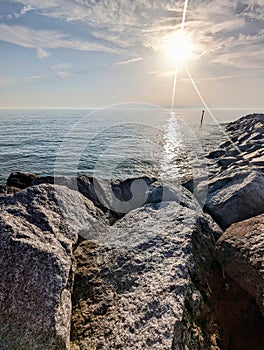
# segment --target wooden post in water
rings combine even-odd
[[[204,117],[205,110],[203,110],[202,113],[200,126],[202,126]]]

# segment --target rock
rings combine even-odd
[[[33,174],[20,172],[15,172],[11,173],[6,183],[7,186],[15,187],[21,189],[27,188],[27,187],[31,186],[33,180],[37,178],[37,176]]]
[[[212,334],[208,334],[201,323],[195,321],[200,313],[203,303],[203,299],[197,287],[200,283],[207,289],[206,277],[214,255],[214,230],[211,221],[200,211],[192,210],[175,202],[165,203],[161,206],[153,204],[132,211],[112,226],[104,234],[93,237],[81,243],[75,252],[77,263],[75,285],[73,296],[72,347],[84,350],[99,350],[171,349],[173,343],[173,349],[209,349],[215,345]],[[189,199],[189,207],[195,206]]]
[[[222,158],[217,161],[217,163],[220,165],[218,166],[227,167],[237,161],[237,158],[235,157],[224,157],[226,158]]]
[[[263,148],[259,149],[255,151],[251,152],[252,151],[245,153],[243,158],[249,160],[254,160],[254,158],[256,158],[260,157],[263,153],[264,149]]]
[[[238,149],[236,148],[232,148],[227,150],[226,149],[225,155],[229,157],[229,156],[231,157],[235,157],[239,155],[240,153]]]
[[[143,205],[146,201],[148,196],[148,186],[152,184],[156,179],[152,179],[147,177],[131,178],[122,181],[118,180],[110,180],[91,177],[83,175],[76,178],[72,177],[58,177],[46,176],[37,178],[31,183],[34,185],[46,183],[61,185],[66,186],[71,189],[78,191],[83,195],[90,200],[99,208],[103,211],[111,224],[122,217],[128,212]]]
[[[255,165],[261,167],[263,167],[264,165],[264,154],[263,156],[257,157],[251,160],[250,163],[250,164]]]
[[[254,297],[264,317],[264,233],[264,214],[252,218],[232,225],[222,236],[217,243],[217,257],[222,266],[223,270],[232,278],[239,283],[239,285]]]
[[[245,116],[234,122],[229,124],[225,127],[227,134],[227,140],[220,144],[219,148],[215,151],[212,151],[207,157],[213,159],[216,164],[209,164],[211,169],[214,165],[218,168],[218,172],[221,173],[227,169],[241,169],[241,160],[248,161],[248,164],[244,163],[243,167],[247,170],[251,169],[250,165],[253,165],[258,171],[263,172],[263,164],[261,160],[253,164],[249,161],[262,156],[263,146],[264,122],[264,114],[253,114]],[[215,175],[212,173],[211,177]]]
[[[226,152],[222,149],[217,149],[217,150],[210,152],[206,157],[210,159],[218,158],[224,155],[225,153]]]
[[[104,179],[94,178],[90,178],[86,176],[80,176],[78,179],[78,188],[81,193],[92,201],[97,206],[103,210],[107,209],[112,212],[125,214],[134,209],[143,206],[147,198],[147,194],[148,186],[152,184],[157,179],[151,179],[147,177],[131,178],[123,181],[115,180],[117,181],[112,181]]]
[[[225,229],[235,222],[241,221],[260,214],[264,212],[264,174],[257,171],[244,171],[228,170],[208,181],[201,182],[196,188],[195,195],[198,199],[203,198],[207,192],[207,197],[205,203],[205,209],[214,219],[222,229]]]
[[[2,185],[0,185],[0,194],[13,194],[19,191],[20,191],[20,189],[12,186]]]
[[[100,211],[89,201],[77,192],[70,190],[62,186],[42,185],[28,188],[11,196],[2,197],[0,204],[0,268],[1,272],[0,289],[0,348],[4,350],[32,349],[30,350],[69,349],[69,343],[71,311],[72,264],[72,250],[78,239],[78,234],[84,235],[91,230],[98,230],[101,226],[97,219],[104,220]]]
[[[220,148],[224,148],[224,149],[232,145],[232,142],[230,141],[225,141],[219,145]]]
[[[200,211],[201,209],[199,204],[186,188],[180,185],[169,183],[171,184],[165,185],[166,184],[161,185],[158,181],[148,187],[148,194],[146,202],[143,204],[157,204],[162,207],[163,203],[174,202],[181,204],[181,205],[191,209]]]
[[[228,124],[226,128],[227,132],[239,132],[240,135],[242,135],[245,129],[248,132],[253,132],[257,129],[261,130],[262,128],[263,130],[264,120],[264,114],[259,113],[261,114],[254,113],[249,115],[244,116],[238,120]]]

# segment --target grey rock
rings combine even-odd
[[[7,350],[29,349],[34,350],[69,349],[69,343],[71,311],[72,260],[72,250],[78,239],[78,234],[84,235],[91,230],[99,229],[98,219],[103,220],[103,215],[94,205],[79,193],[62,186],[42,185],[28,188],[11,196],[1,197],[0,208],[0,268],[1,272],[0,289],[0,349]]]
[[[217,243],[217,257],[222,266],[223,270],[232,278],[238,282],[241,286],[244,289],[254,297],[264,317],[264,214],[252,218],[232,225],[222,236]]]
[[[211,152],[212,156],[216,155],[216,158],[210,157],[215,161],[215,165],[218,169],[218,173],[221,173],[227,169],[241,168],[240,160],[248,161],[248,167],[245,163],[243,167],[250,171],[252,165],[260,171],[263,172],[263,163],[259,162],[249,165],[250,161],[258,157],[262,156],[264,127],[264,114],[253,114],[245,116],[234,122],[229,124],[225,127],[228,139],[222,143],[216,151]],[[222,150],[221,158],[218,158],[219,150]],[[209,165],[212,169],[212,164]]]
[[[20,172],[15,172],[11,173],[7,180],[6,185],[11,187],[15,187],[21,189],[23,189],[32,185],[33,180],[37,178],[37,176],[33,174]]]
[[[162,206],[164,202],[175,202],[181,204],[181,205],[194,210],[201,210],[199,203],[190,193],[187,189],[180,184],[173,184],[171,183],[167,185],[163,184],[162,186],[158,181],[148,187],[148,196],[146,202],[143,204],[158,204]]]
[[[264,167],[264,154],[263,156],[255,158],[250,161],[250,164],[255,165],[260,167]]]
[[[230,148],[232,149],[229,149],[225,151],[225,155],[229,157],[229,156],[232,157],[238,156],[240,153],[238,149],[237,148],[233,149],[235,148]]]
[[[225,153],[226,152],[222,149],[217,149],[217,150],[210,152],[206,157],[210,159],[218,158],[224,155]]]
[[[43,183],[48,183],[66,186],[71,189],[78,191],[83,195],[94,203],[96,207],[100,208],[105,214],[111,224],[122,217],[128,212],[143,205],[146,201],[148,196],[148,187],[157,179],[145,177],[131,178],[124,180],[110,180],[91,177],[83,175],[76,178],[72,177],[55,177],[49,176],[39,177],[33,180],[32,184],[35,185]]]
[[[77,260],[72,325],[72,345],[73,349],[92,350],[112,350],[121,349],[125,350],[146,349],[164,350],[169,349],[207,349],[214,345],[210,334],[193,320],[199,315],[203,304],[203,299],[196,285],[200,282],[205,285],[209,267],[213,260],[215,230],[211,221],[202,212],[187,208],[175,202],[164,202],[162,206],[151,204],[132,211],[112,226],[103,234],[81,243],[74,254]],[[190,208],[195,205],[189,200]]]
[[[232,146],[232,142],[230,141],[226,141],[222,142],[219,146],[220,148],[224,148],[224,149],[230,146]]]
[[[237,161],[237,158],[235,157],[223,157],[225,158],[218,159],[217,164],[218,162],[219,166],[223,167],[227,167]]]
[[[228,170],[208,181],[202,182],[196,187],[195,195],[198,199],[204,196],[207,191],[207,196],[205,204],[205,208],[223,230],[225,229],[233,223],[247,219],[260,214],[264,212],[264,174],[257,171],[250,171]]]
[[[20,191],[20,189],[12,186],[2,185],[0,185],[0,194],[13,194],[19,191]]]

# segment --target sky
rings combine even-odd
[[[178,71],[174,104],[176,108],[201,108],[205,102],[210,108],[264,109],[264,0],[192,0],[188,1],[170,0],[0,0],[0,108],[86,108],[101,107],[111,104],[133,102],[149,103],[166,107],[171,106],[176,66]],[[179,62],[178,58],[186,47],[176,44],[181,31],[183,11],[186,4],[188,5],[184,25],[184,44],[188,43],[188,54]]]

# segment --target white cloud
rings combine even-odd
[[[31,5],[27,5],[23,7],[20,13],[21,17],[22,16],[31,11],[33,8]]]
[[[51,67],[52,70],[55,71],[55,77],[59,78],[60,79],[66,79],[71,77],[75,75],[69,70],[72,68],[72,64],[71,63],[63,62],[52,66]]]
[[[125,65],[135,63],[142,61],[143,61],[143,58],[142,57],[139,57],[130,59],[124,61],[116,62],[115,65]]]
[[[11,26],[4,24],[0,24],[0,40],[11,43],[19,45],[27,48],[31,48],[38,49],[40,54],[43,59],[44,49],[53,49],[64,48],[81,51],[96,51],[103,52],[116,53],[117,51],[111,48],[106,46],[99,43],[94,43],[83,40],[76,39],[67,34],[61,32],[49,30],[35,30],[27,28],[23,26],[17,25]]]
[[[72,64],[71,63],[63,62],[58,64],[57,64],[53,66],[52,67],[53,70],[68,70],[72,68]]]
[[[142,56],[142,49],[146,49],[153,51],[161,51],[166,41],[177,33],[180,27],[184,1],[178,0],[76,0],[67,1],[63,0],[16,0],[26,7],[49,17],[70,22],[74,25],[80,23],[87,28],[88,32],[94,36],[96,42],[88,42],[82,39],[74,38],[66,34],[53,31],[35,31],[16,26],[16,28],[0,28],[0,39],[19,44],[26,47],[40,47],[44,49],[65,48],[83,51],[118,52],[122,51],[127,53],[132,50],[136,54]],[[248,52],[247,44],[252,44],[255,52],[249,55],[253,66],[259,65],[258,54],[262,52],[263,42],[259,34],[264,25],[264,0],[194,0],[189,2],[185,29],[190,35],[195,43],[197,49],[196,58],[203,56],[210,61],[230,65],[235,63],[232,57],[227,58],[226,54],[231,54],[235,57],[240,55],[245,56]],[[256,36],[254,42],[231,46],[230,42],[238,40],[240,35]]]
[[[33,75],[29,77],[29,80],[40,80],[43,78],[39,75]]]
[[[69,78],[73,76],[73,73],[69,71],[56,71],[56,72],[55,76],[61,79],[65,79]]]
[[[40,60],[41,58],[41,60],[50,56],[50,54],[46,51],[44,49],[38,48],[37,51],[37,55]]]

